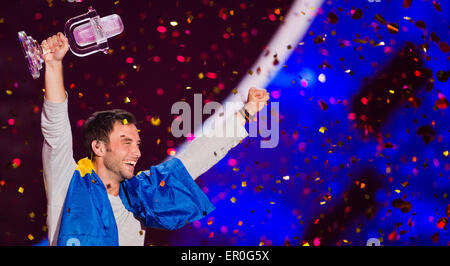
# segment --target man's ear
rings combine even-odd
[[[100,157],[104,156],[106,149],[105,145],[103,141],[95,140],[94,139],[91,143],[91,148],[96,157]]]

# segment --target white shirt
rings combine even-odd
[[[120,197],[121,196],[115,196],[108,194],[108,195],[117,225],[119,238],[119,246],[143,246],[145,238],[145,229],[141,225],[140,221],[135,218],[132,212],[128,211],[124,206]]]

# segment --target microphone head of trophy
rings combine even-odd
[[[108,53],[109,48],[107,39],[117,35],[123,32],[124,28],[121,18],[115,14],[100,18],[92,7],[89,7],[88,13],[69,19],[65,24],[64,33],[68,41],[71,52],[80,57],[87,56],[97,52]],[[35,79],[39,78],[44,61],[44,51],[40,44],[32,37],[27,35],[23,30],[18,33],[19,40],[30,72],[33,78]]]

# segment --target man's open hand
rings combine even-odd
[[[44,51],[44,60],[46,64],[50,64],[56,62],[61,62],[63,58],[69,49],[68,40],[60,31],[57,35],[54,35],[48,38],[42,42],[42,46]]]
[[[254,87],[252,87],[249,91],[247,104],[246,102],[245,107],[247,111],[248,111],[250,115],[254,115],[262,109],[263,109],[270,97],[269,93],[264,89],[258,89]]]

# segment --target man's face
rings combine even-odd
[[[139,146],[141,141],[139,137],[138,130],[134,124],[123,124],[118,121],[114,125],[113,130],[110,134],[109,139],[109,145],[106,146],[106,152],[103,159],[105,167],[116,174],[121,180],[133,178],[135,166],[141,155]]]

